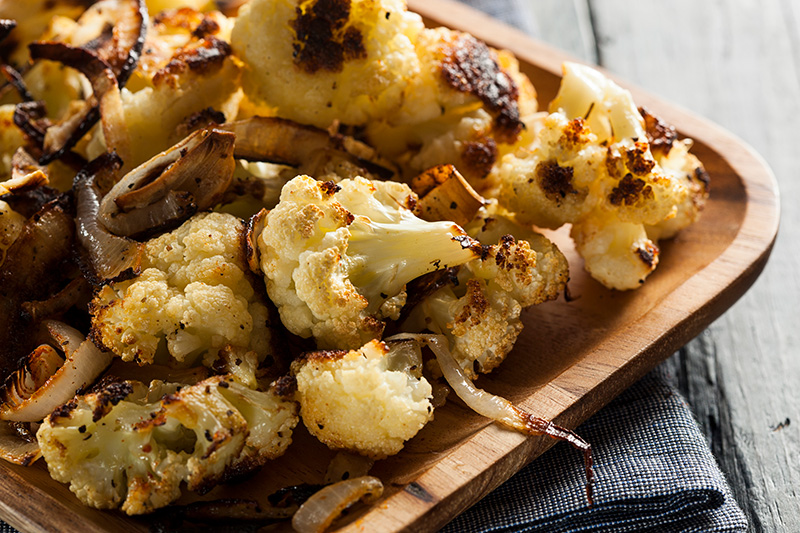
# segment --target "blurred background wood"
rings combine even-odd
[[[798,145],[800,94],[800,3],[789,0],[709,2],[678,0],[669,3],[614,0],[463,0],[586,62],[597,64],[638,86],[718,123],[751,144],[767,161],[777,176],[782,196],[782,221],[779,236],[767,268],[751,290],[728,312],[666,363],[690,405],[754,531],[800,531],[800,345],[799,275],[795,268],[800,246],[800,184],[796,176],[800,153]]]

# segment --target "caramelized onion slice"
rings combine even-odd
[[[252,272],[261,276],[262,273],[260,265],[260,254],[257,242],[260,235],[266,226],[266,221],[268,209],[261,209],[248,220],[244,236],[244,249],[247,262]]]
[[[157,155],[131,171],[112,187],[100,204],[99,217],[102,224],[112,232],[118,235],[131,236],[151,230],[165,224],[179,221],[199,210],[209,209],[219,202],[232,179],[235,163],[233,156],[234,134],[213,128],[197,131],[168,150]],[[149,219],[136,211],[143,209],[149,209]]]
[[[388,161],[381,160],[372,148],[351,138],[336,134],[332,135],[325,130],[277,117],[263,117],[257,116],[221,125],[218,127],[232,132],[236,135],[235,158],[289,165],[295,167],[303,167],[304,171],[313,176],[315,172],[313,166],[319,166],[329,159],[332,152],[382,179],[390,179],[396,172]]]
[[[292,526],[298,533],[320,533],[326,530],[335,519],[346,509],[360,500],[370,504],[379,498],[383,492],[383,484],[378,478],[370,476],[363,476],[328,485],[313,495],[297,510],[292,519]]]
[[[146,23],[148,19],[147,8],[144,0],[103,0],[90,6],[77,20],[77,24],[80,28],[78,37],[73,39],[76,44],[94,52],[101,58],[112,66],[120,88],[124,87],[128,79],[135,68],[141,55],[145,39]]]
[[[33,438],[28,439],[23,437],[17,429],[14,424],[6,421],[0,421],[0,458],[15,464],[23,466],[28,466],[37,460],[41,455],[37,441]]]
[[[125,123],[121,118],[121,99],[116,77],[110,65],[90,50],[71,46],[61,42],[35,42],[28,45],[32,59],[45,59],[59,62],[84,74],[91,83],[93,94],[78,108],[58,123],[47,128],[43,145],[43,153],[39,160],[40,164],[47,164],[59,158],[74,146],[92,127],[100,117],[103,108],[108,108],[109,119],[104,129],[114,138],[120,135],[114,131],[112,126],[121,127]]]
[[[446,338],[442,335],[424,334],[399,334],[384,340],[387,342],[414,339],[430,347],[436,357],[445,379],[459,398],[477,413],[527,435],[546,435],[558,440],[564,440],[583,452],[586,472],[586,492],[589,505],[593,505],[593,494],[592,487],[593,479],[591,445],[573,432],[556,425],[551,422],[535,416],[515,406],[507,400],[477,388],[454,359],[450,351]]]
[[[49,179],[45,169],[39,166],[33,158],[26,152],[24,148],[20,147],[16,151],[12,157],[12,162],[11,178],[1,183],[0,184],[0,195],[34,189],[49,184]]]
[[[54,361],[52,355],[47,349],[34,351],[26,364],[9,377],[4,385],[2,394],[3,402],[0,406],[0,419],[23,422],[33,422],[41,420],[59,406],[71,399],[78,391],[94,381],[111,363],[113,355],[98,349],[91,340],[87,339],[76,330],[65,324],[53,321],[46,321],[46,326],[54,342],[63,348],[67,356],[63,363],[42,383],[42,368],[52,369]],[[47,357],[46,363],[30,361],[34,358]],[[31,392],[31,384],[41,383]]]
[[[94,160],[77,175],[73,187],[76,196],[77,210],[77,236],[80,243],[88,253],[97,281],[105,281],[118,279],[129,274],[139,273],[144,246],[132,240],[112,234],[98,222],[98,214],[100,207],[99,194],[94,184],[95,175],[104,167],[118,165],[120,161],[113,156],[107,154]]]

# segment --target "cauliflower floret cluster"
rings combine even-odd
[[[243,77],[243,86],[250,97],[276,107],[280,116],[325,128],[335,121],[361,126],[376,117],[385,116],[397,110],[405,86],[420,70],[413,43],[423,26],[420,16],[406,11],[404,0],[315,0],[299,3],[293,0],[253,0],[242,8],[233,31],[231,43],[238,56],[248,65]]]
[[[390,348],[383,342],[372,340],[358,350],[312,352],[293,363],[292,369],[297,381],[297,394],[303,421],[309,431],[321,441],[333,449],[346,449],[374,458],[381,458],[398,453],[406,441],[412,437],[434,416],[431,401],[432,388],[421,372],[421,359],[418,353],[411,357],[403,343],[395,344]]]
[[[675,217],[681,205],[686,214],[680,220],[694,219],[701,202],[693,201],[685,177],[687,165],[694,168],[687,174],[704,173],[698,161],[678,148],[667,170],[658,163],[651,150],[643,118],[634,105],[630,94],[592,69],[567,63],[560,93],[551,105],[551,114],[545,119],[532,149],[520,150],[504,157],[497,171],[501,186],[499,202],[521,222],[551,228],[572,223],[571,234],[589,272],[607,287],[619,289],[637,288],[657,265],[659,249],[646,233],[646,226],[658,226]]]
[[[474,378],[480,373],[488,373],[498,366],[512,349],[523,326],[520,316],[523,309],[557,297],[565,288],[568,277],[568,269],[565,257],[551,242],[541,235],[518,225],[499,214],[484,214],[477,217],[467,228],[470,234],[482,242],[497,242],[486,247],[482,256],[460,266],[452,281],[428,296],[412,311],[404,327],[413,331],[427,330],[445,335],[449,339],[453,356],[469,377]]]
[[[241,220],[231,215],[216,213],[203,213],[195,216],[177,229],[146,242],[141,274],[133,279],[103,286],[92,303],[92,335],[96,341],[126,361],[135,361],[141,364],[154,362],[160,344],[164,343],[169,356],[186,365],[205,355],[212,360],[221,349],[231,346],[256,353],[260,360],[270,353],[270,332],[267,325],[268,311],[255,292],[248,275],[241,248],[243,226]]]
[[[93,507],[110,509],[119,507],[129,515],[146,513],[169,504],[180,496],[180,486],[185,481],[190,490],[204,492],[225,478],[227,470],[246,471],[283,454],[291,441],[292,431],[297,422],[296,403],[281,398],[274,390],[259,392],[248,388],[227,377],[217,376],[187,387],[156,386],[159,394],[150,394],[139,382],[112,382],[91,393],[75,398],[46,418],[37,432],[37,439],[51,475],[56,480],[70,484],[70,489],[83,503]],[[173,391],[161,397],[165,389]]]
[[[386,318],[397,319],[406,298],[405,284],[425,273],[465,263],[477,255],[472,241],[460,227],[450,222],[427,222],[416,217],[409,208],[417,198],[406,185],[394,182],[371,181],[361,178],[334,183],[317,181],[307,176],[298,176],[286,184],[276,207],[268,213],[264,230],[257,240],[268,294],[278,307],[283,324],[292,332],[303,337],[313,337],[320,348],[354,349],[381,335]]]

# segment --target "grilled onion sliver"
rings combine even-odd
[[[292,520],[292,528],[299,533],[320,533],[326,530],[335,519],[346,509],[361,499],[366,503],[371,503],[378,499],[383,493],[383,485],[378,478],[370,476],[363,476],[328,485],[309,498],[295,513]]]
[[[591,445],[573,432],[520,409],[504,398],[494,395],[476,387],[455,360],[450,352],[446,338],[442,335],[424,334],[408,334],[404,333],[385,339],[386,342],[406,340],[415,340],[430,347],[436,357],[445,379],[459,398],[477,413],[527,435],[546,435],[555,439],[566,441],[583,452],[586,472],[586,493],[589,506],[593,505],[593,494],[592,487],[593,479]]]

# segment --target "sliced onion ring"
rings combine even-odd
[[[370,504],[379,498],[383,492],[383,484],[378,478],[370,476],[363,476],[328,485],[313,495],[297,510],[292,519],[292,528],[299,533],[320,533],[326,530],[330,525],[342,512],[353,504],[360,500]]]
[[[95,176],[104,167],[119,165],[119,161],[108,153],[94,160],[76,176],[73,187],[77,201],[77,235],[80,243],[88,253],[94,272],[99,282],[118,279],[129,274],[138,274],[144,249],[143,245],[135,241],[109,233],[98,221],[98,214],[100,207],[99,194],[94,184]]]
[[[37,460],[41,455],[38,443],[35,439],[31,440],[23,438],[14,426],[14,423],[4,421],[0,421],[0,458],[15,464],[23,466],[28,466]]]
[[[3,402],[0,406],[0,419],[22,422],[33,422],[41,420],[59,406],[71,399],[78,391],[94,381],[110,364],[113,358],[113,354],[99,350],[90,339],[85,339],[78,331],[63,323],[52,321],[45,321],[45,325],[54,341],[65,349],[67,356],[63,364],[34,391],[30,392],[25,385],[29,383],[41,380],[41,375],[31,376],[29,365],[24,366],[11,375],[4,385],[3,394]]]
[[[476,388],[452,356],[446,339],[443,335],[403,333],[384,340],[388,342],[414,339],[430,347],[436,357],[445,379],[460,399],[477,413],[527,435],[546,435],[555,439],[566,441],[583,452],[586,472],[586,493],[589,506],[593,505],[593,478],[591,445],[573,432],[527,412],[515,406],[506,399]]]

